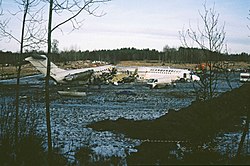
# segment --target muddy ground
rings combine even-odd
[[[122,118],[115,121],[106,120],[92,124],[89,126],[95,130],[103,131],[101,130],[107,130],[119,133],[124,133],[127,137],[145,140],[138,148],[138,152],[130,155],[127,159],[128,164],[151,164],[207,164],[232,164],[233,160],[229,162],[227,157],[223,157],[219,155],[216,152],[207,150],[197,150],[197,148],[214,139],[217,134],[237,131],[242,132],[241,118],[247,115],[247,111],[250,111],[250,84],[244,84],[242,87],[235,89],[209,101],[195,101],[189,107],[183,108],[177,112],[173,110],[167,114],[155,120],[143,120],[139,121],[127,120]],[[188,145],[185,147],[192,147],[192,155],[187,155],[178,160],[171,158],[171,148],[175,147],[177,141],[185,141],[184,143],[180,142],[182,144]],[[249,159],[246,158],[240,161],[241,164],[249,164]],[[169,141],[174,141],[174,143],[168,142]],[[174,153],[175,157],[177,152]]]

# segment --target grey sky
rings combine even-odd
[[[198,10],[203,11],[203,6],[204,1],[198,0],[157,0],[153,1],[147,0],[114,0],[99,7],[99,12],[106,11],[106,15],[102,17],[96,17],[85,15],[87,14],[81,16],[84,20],[82,28],[69,33],[71,29],[70,23],[62,27],[64,33],[58,30],[53,33],[53,38],[58,40],[60,50],[79,49],[84,51],[85,50],[114,49],[126,47],[134,47],[140,49],[147,48],[161,51],[165,45],[169,45],[171,47],[178,47],[182,45],[179,39],[179,33],[183,28],[188,29],[190,24],[194,27],[201,23]],[[215,9],[220,15],[219,20],[221,24],[225,23],[226,39],[229,53],[238,53],[245,52],[250,53],[250,30],[247,29],[247,25],[250,25],[250,20],[248,20],[250,7],[250,0],[207,0],[206,2],[208,7],[212,7],[215,3]],[[18,51],[19,46],[12,41],[10,43],[6,43],[3,39],[0,43],[2,49],[5,50]],[[11,8],[11,4],[6,6]],[[18,31],[14,29],[13,31]]]

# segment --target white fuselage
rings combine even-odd
[[[163,66],[158,67],[156,66],[150,67],[146,67],[140,66],[138,67],[117,67],[117,71],[121,73],[127,72],[128,73],[134,73],[136,70],[137,74],[137,80],[144,82],[147,82],[147,80],[152,79],[156,79],[160,78],[164,80],[167,80],[168,83],[170,79],[172,83],[173,82],[178,80],[182,80],[182,79],[186,81],[189,80],[199,80],[199,77],[195,75],[192,74],[192,72],[186,69],[179,69],[167,67],[161,67]]]

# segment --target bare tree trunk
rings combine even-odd
[[[27,13],[28,13],[29,4],[29,0],[27,0],[25,5],[24,7],[24,11],[22,24],[22,28],[20,44],[20,55],[18,57],[18,68],[17,75],[16,92],[16,102],[15,119],[15,146],[17,149],[19,142],[18,138],[19,136],[19,104],[20,86],[20,82],[21,66],[21,60],[20,56],[21,56],[23,52],[24,38],[25,26]],[[16,154],[16,160],[18,157],[16,152]]]
[[[51,130],[51,126],[50,119],[51,121],[50,114],[50,91],[49,86],[50,74],[51,66],[50,62],[51,46],[52,41],[51,37],[52,31],[58,28],[62,25],[67,23],[75,19],[75,23],[73,23],[73,27],[76,29],[78,25],[80,29],[80,22],[76,21],[76,17],[82,12],[84,11],[84,10],[88,12],[89,14],[94,15],[94,12],[98,7],[94,9],[91,11],[90,9],[93,4],[98,3],[107,2],[111,0],[107,0],[93,1],[94,0],[86,1],[82,1],[84,2],[82,6],[80,2],[83,2],[81,1],[73,1],[74,3],[75,4],[69,7],[68,5],[70,1],[66,0],[65,3],[59,4],[56,0],[54,6],[57,6],[53,9],[53,5],[54,1],[50,0],[49,3],[50,3],[49,10],[48,32],[47,45],[48,43],[47,58],[47,69],[45,81],[45,90],[46,110],[46,118],[47,130],[48,150],[48,159],[49,165],[52,165],[51,160],[52,156],[52,145]],[[52,28],[53,10],[57,10],[58,13],[58,11],[62,12],[62,11],[66,10],[72,13],[72,16],[71,16],[63,21]],[[65,7],[62,5],[66,5]]]
[[[19,138],[18,140],[19,136],[19,102],[20,86],[20,77],[21,69],[20,58],[19,56],[18,65],[17,77],[16,88],[16,101],[15,106],[16,104],[15,108],[16,106],[15,115],[15,145],[16,161],[18,157],[17,154],[17,148],[19,144]]]
[[[238,148],[236,156],[236,159],[239,160],[240,156],[244,143],[246,136],[249,130],[249,110],[246,109],[250,109],[246,107],[248,106],[245,106],[245,108],[247,112],[247,117],[245,125],[243,130],[243,134],[242,134],[240,142]]]
[[[212,75],[212,63],[213,62],[209,61],[209,99],[212,99],[214,94],[213,93],[213,81],[212,78],[213,80]]]
[[[49,14],[48,29],[48,43],[47,60],[47,72],[45,82],[45,91],[46,109],[46,116],[47,132],[48,150],[48,159],[49,165],[51,165],[52,151],[52,143],[51,134],[50,111],[50,91],[49,87],[50,73],[51,64],[50,63],[51,43],[51,38],[52,16],[53,0],[50,0]]]

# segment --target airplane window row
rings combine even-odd
[[[150,73],[154,73],[167,74],[173,74],[170,72],[159,72],[155,71]]]
[[[157,69],[152,69],[149,71],[154,72],[169,72],[180,73],[180,71],[175,70],[171,70]]]

